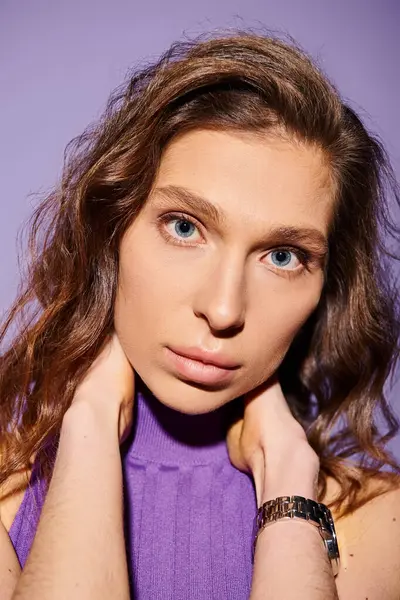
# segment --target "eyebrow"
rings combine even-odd
[[[202,196],[182,186],[170,185],[155,188],[153,193],[158,196],[163,197],[168,201],[173,201],[178,210],[184,211],[188,209],[201,216],[206,220],[215,226],[222,226],[226,221],[226,216],[221,210],[211,202]],[[282,238],[287,243],[305,242],[311,244],[315,252],[319,254],[323,257],[328,251],[328,241],[325,235],[317,229],[311,227],[278,225],[269,230],[268,234],[268,238],[277,241],[274,243],[282,243]]]
[[[162,195],[168,200],[172,201],[176,204],[178,208],[183,210],[187,208],[201,215],[213,224],[221,226],[226,220],[222,211],[209,201],[202,196],[184,187],[171,185],[160,187],[155,188],[154,192]]]

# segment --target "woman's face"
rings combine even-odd
[[[333,205],[328,168],[320,151],[312,147],[283,141],[266,135],[263,140],[259,135],[197,130],[175,138],[164,152],[156,179],[146,204],[121,241],[119,280],[115,309],[115,327],[126,355],[145,384],[162,403],[178,411],[192,414],[209,412],[254,388],[269,378],[280,365],[296,334],[318,304],[322,289],[326,241]],[[195,356],[195,361],[182,356]]]

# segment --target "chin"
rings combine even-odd
[[[137,373],[144,384],[157,399],[164,405],[179,412],[192,415],[209,413],[228,403],[241,394],[235,394],[231,387],[226,387],[223,389],[218,389],[189,382],[180,380],[172,375],[166,374],[159,375],[143,373]]]

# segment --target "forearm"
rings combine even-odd
[[[332,569],[323,541],[317,529],[308,522],[282,520],[267,526],[260,533],[257,540],[254,561],[253,577],[250,600],[324,600],[339,600]],[[254,477],[256,486],[258,506],[269,500],[285,495],[299,495],[315,500],[316,493],[314,481],[303,478],[300,470],[296,476],[288,478],[283,482],[281,477],[278,484],[266,482],[267,474]]]
[[[61,431],[59,447],[51,481],[32,548],[13,597],[17,600],[95,600],[129,600],[129,591],[123,525],[122,469],[119,449],[118,428],[118,415],[105,415],[97,415],[94,407],[82,404],[73,407],[65,415]]]

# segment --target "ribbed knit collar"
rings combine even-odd
[[[198,415],[187,415],[163,405],[149,390],[141,381],[136,392],[134,415],[134,424],[129,438],[125,441],[123,449],[127,457],[136,457],[161,464],[172,465],[196,465],[213,463],[221,461],[229,461],[225,438],[228,420],[233,410],[229,404],[209,413]]]

